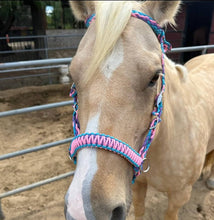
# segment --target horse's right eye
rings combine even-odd
[[[151,87],[155,86],[156,83],[159,78],[161,72],[160,71],[156,72],[156,73],[152,79],[149,83],[148,86]]]

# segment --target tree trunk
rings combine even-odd
[[[42,4],[42,2],[33,0],[27,2],[31,7],[32,18],[33,32],[34,35],[46,35],[46,17],[45,8]],[[41,37],[43,38],[36,38],[34,42],[35,42],[35,48],[38,49],[45,49],[47,46],[45,42],[45,38]],[[47,58],[45,52],[46,51],[39,51],[38,54],[38,58],[41,59]]]

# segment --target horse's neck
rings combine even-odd
[[[208,117],[207,119],[206,115],[202,122],[197,118],[200,113],[200,116],[205,114],[206,100],[204,97],[208,93],[207,86],[202,82],[202,78],[200,78],[200,74],[192,73],[189,74],[187,69],[184,66],[176,64],[167,58],[165,60],[166,84],[166,90],[163,97],[163,110],[162,121],[160,125],[160,129],[159,136],[167,134],[173,137],[173,131],[177,133],[175,135],[182,135],[190,129],[190,125],[192,122],[201,124],[207,123]],[[198,72],[200,72],[200,68],[198,68]]]
[[[188,94],[188,90],[190,89],[187,84],[188,78],[188,74],[186,69],[184,66],[176,64],[167,58],[165,60],[166,83],[166,90],[163,97],[163,103],[164,107],[163,110],[162,121],[160,124],[160,135],[164,135],[162,133],[163,131],[165,135],[172,133],[171,132],[174,128],[176,123],[178,123],[181,119],[183,120],[184,115],[188,114],[187,110],[185,107],[188,97],[184,94]]]
[[[173,61],[166,57],[165,60],[165,64],[166,80],[166,84],[167,88],[166,93],[177,93],[182,92],[186,89],[185,86],[188,81],[188,71],[184,65],[174,63]]]
[[[189,89],[190,89],[188,85],[189,83],[188,73],[186,68],[182,65],[178,64],[176,64],[172,61],[166,57],[165,60],[166,83],[166,90],[164,96],[164,101],[166,109],[168,108],[172,108],[172,110],[176,112],[176,111],[179,107],[179,112],[182,112],[182,108],[185,103],[187,97],[183,94],[187,94]]]
[[[194,59],[188,62],[187,66],[188,70],[184,66],[178,65],[174,63],[167,58],[165,59],[166,75],[166,90],[164,96],[164,105],[162,121],[163,122],[161,126],[166,126],[174,122],[174,127],[178,130],[178,126],[182,126],[182,132],[188,131],[187,127],[190,129],[192,123],[200,125],[202,127],[212,129],[214,126],[213,120],[210,119],[214,117],[213,108],[213,97],[214,96],[210,95],[214,93],[213,81],[214,79],[213,71],[214,65],[212,61],[214,55],[210,54],[210,55],[201,56]]]

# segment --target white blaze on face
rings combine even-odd
[[[95,174],[96,174],[98,167],[97,162],[97,158],[96,149],[90,149],[86,148],[79,151],[77,159],[77,165],[74,178],[69,188],[65,198],[66,202],[67,210],[66,216],[68,220],[85,220],[89,219],[91,220],[95,220],[95,217],[93,215],[92,207],[90,199],[91,188],[91,184]],[[122,39],[119,39],[114,48],[112,52],[109,56],[104,63],[102,67],[102,72],[106,77],[106,78],[110,79],[114,71],[122,64],[123,60],[123,46]],[[101,111],[101,102],[98,112],[94,116],[89,119],[85,133],[99,133],[99,122]]]
[[[92,213],[92,208],[90,202],[91,183],[95,174],[97,170],[96,149],[90,149],[86,148],[79,151],[78,154],[77,165],[74,178],[70,186],[66,196],[67,202],[67,212],[73,219],[78,220],[95,219]],[[89,120],[87,126],[85,133],[98,133],[100,112],[99,112]],[[83,202],[84,199],[84,204]]]
[[[122,64],[124,55],[123,46],[123,44],[122,39],[119,39],[114,48],[112,52],[107,58],[104,63],[102,67],[102,71],[106,78],[110,79],[114,71]]]

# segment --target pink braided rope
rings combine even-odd
[[[101,134],[86,133],[78,136],[74,138],[71,144],[69,151],[71,157],[75,156],[78,150],[84,147],[88,147],[88,148],[92,147],[101,148],[119,154],[129,161],[130,162],[136,167],[140,167],[143,161],[143,159],[139,153],[138,153],[132,148],[127,144],[113,137],[107,135]]]

